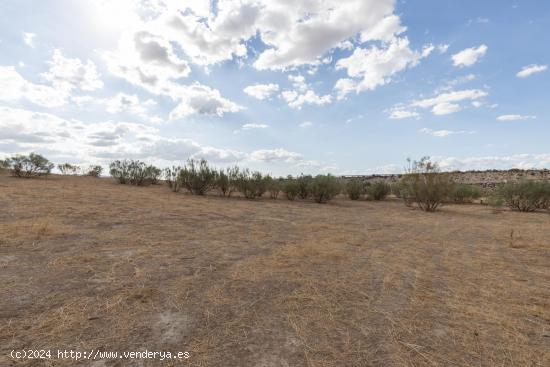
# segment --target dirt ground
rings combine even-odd
[[[408,208],[398,201],[372,202],[338,199],[326,205],[281,199],[248,201],[240,198],[200,197],[172,192],[165,186],[135,187],[119,185],[109,179],[53,176],[47,179],[24,180],[1,176],[0,187],[0,366],[221,366],[225,367],[352,366],[550,366],[550,215],[543,213],[494,212],[482,205],[448,205],[435,214]],[[119,359],[12,359],[9,353],[21,349],[93,351],[189,351],[187,360]]]

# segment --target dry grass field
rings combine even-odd
[[[119,185],[109,179],[53,176],[47,179],[16,179],[1,175],[0,179],[0,366],[213,366],[233,367],[341,366],[550,366],[550,215],[543,213],[494,212],[482,205],[448,205],[435,214],[408,208],[398,201],[372,202],[338,199],[324,205],[307,202],[263,199],[250,201],[241,198],[199,197],[174,192],[164,186],[136,187]],[[13,360],[8,352],[20,348],[126,351],[138,350],[189,351],[191,357],[185,361],[131,360]]]

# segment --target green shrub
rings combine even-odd
[[[184,187],[194,195],[203,195],[213,188],[215,187],[216,181],[218,174],[216,170],[208,166],[207,160],[202,159],[199,161],[193,159],[189,159],[186,164],[181,170],[179,176],[181,184]]]
[[[407,205],[411,205],[415,203],[423,210],[429,212],[434,212],[442,203],[450,198],[454,189],[454,184],[449,175],[445,173],[441,173],[437,164],[430,161],[428,157],[424,157],[419,161],[409,162],[409,167],[406,173],[401,180],[401,195]]]
[[[256,188],[256,196],[258,197],[262,197],[265,192],[267,191],[268,183],[271,178],[269,175],[263,175],[260,172],[256,171],[257,172],[253,172],[252,177],[254,184]]]
[[[0,158],[0,173],[2,173],[8,169],[8,165],[7,160],[1,160]]]
[[[302,199],[306,199],[308,198],[310,193],[309,190],[309,186],[313,179],[311,175],[304,175],[302,174],[296,178],[296,181],[298,185],[298,196]]]
[[[276,200],[278,197],[281,191],[283,186],[283,182],[282,179],[275,179],[269,176],[266,177],[268,177],[267,182],[267,191],[269,192],[270,196],[271,199]]]
[[[325,203],[332,199],[335,196],[340,193],[341,189],[340,182],[337,178],[329,174],[327,175],[319,175],[314,178],[310,180],[308,187],[308,196],[310,196],[318,203]]]
[[[179,192],[181,188],[181,184],[180,175],[182,168],[179,166],[174,166],[170,167],[163,170],[163,177],[166,183],[173,192]]]
[[[72,165],[68,163],[63,163],[65,164],[58,164],[58,168],[62,175],[75,175],[79,174],[80,170],[81,170],[79,166],[76,165]]]
[[[298,195],[300,191],[300,187],[298,181],[291,176],[288,176],[284,181],[282,184],[282,190],[289,201],[294,201]]]
[[[31,153],[28,155],[16,155],[7,159],[3,163],[10,171],[14,177],[29,178],[49,175],[54,167],[54,164],[40,154]]]
[[[364,181],[360,179],[352,179],[348,181],[347,182],[345,188],[346,193],[350,200],[356,200],[360,199],[363,194],[365,194],[365,191],[366,187]]]
[[[260,172],[251,172],[247,169],[239,170],[239,171],[236,177],[236,186],[239,192],[241,192],[246,198],[250,199],[254,199],[264,194],[265,190],[264,178]]]
[[[500,212],[504,204],[504,202],[502,198],[497,195],[490,195],[488,199],[488,204],[492,209],[493,213],[495,213],[495,214]]]
[[[456,184],[450,198],[456,203],[468,203],[480,198],[482,195],[482,191],[479,186],[464,184]]]
[[[366,189],[368,197],[373,200],[380,201],[380,200],[384,200],[391,191],[390,185],[383,181],[377,181],[372,183],[371,183]]]
[[[218,190],[221,196],[225,196],[229,197],[231,194],[231,185],[230,180],[228,175],[224,170],[220,170],[217,175],[216,179],[215,186]]]
[[[100,177],[103,172],[103,167],[99,165],[90,165],[88,169],[86,174],[87,176],[96,177]]]
[[[548,209],[550,201],[550,183],[546,181],[542,181],[526,180],[527,181],[511,182],[503,184],[496,190],[495,195],[499,198],[511,209],[523,212],[532,212],[538,209]]]
[[[116,160],[110,164],[110,175],[122,184],[129,184],[139,186],[144,186],[158,183],[159,176],[161,175],[161,170],[155,166],[144,164],[146,163],[136,160]]]

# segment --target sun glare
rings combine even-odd
[[[90,15],[93,19],[94,23],[100,32],[118,32],[135,26],[140,23],[140,18],[137,12],[137,5],[135,0],[91,0],[91,10]]]

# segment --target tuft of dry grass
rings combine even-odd
[[[0,283],[0,365],[39,366],[31,360],[13,361],[7,357],[9,349],[28,348],[189,351],[192,357],[185,362],[164,361],[162,366],[309,366],[314,367],[371,366],[550,366],[550,216],[543,213],[517,213],[505,210],[494,216],[490,207],[449,205],[435,215],[408,208],[399,202],[359,202],[337,199],[326,205],[265,199],[253,201],[171,193],[165,186],[135,187],[120,186],[108,179],[53,176],[47,180],[17,180],[0,175]],[[73,366],[75,361],[55,360],[50,365]],[[143,366],[162,365],[159,361],[140,361]],[[103,361],[108,366],[132,365],[113,361]]]

